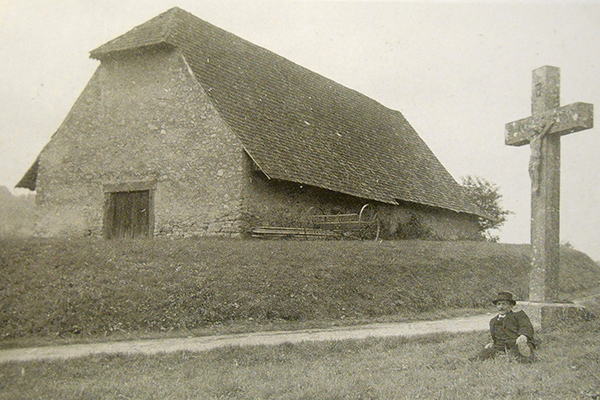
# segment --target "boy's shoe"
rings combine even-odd
[[[527,342],[518,342],[517,344],[519,352],[523,357],[527,357],[527,358],[531,357],[531,350]]]

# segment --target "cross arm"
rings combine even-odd
[[[529,137],[533,131],[540,131],[542,127],[550,123],[555,122],[548,134],[557,134],[564,135],[591,128],[593,127],[593,104],[579,102],[550,110],[533,116],[505,124],[505,145],[519,146],[529,144]]]

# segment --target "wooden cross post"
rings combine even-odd
[[[505,144],[515,146],[530,144],[531,148],[530,173],[532,182],[531,205],[531,224],[532,270],[530,280],[529,301],[540,302],[554,303],[558,302],[558,278],[560,251],[559,236],[560,222],[559,218],[560,196],[560,136],[594,127],[593,126],[593,105],[585,103],[574,103],[560,108],[560,69],[555,67],[545,66],[533,71],[532,104],[532,116],[506,124],[505,129]]]

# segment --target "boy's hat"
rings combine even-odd
[[[513,297],[513,294],[509,292],[499,292],[497,298],[491,302],[495,305],[499,301],[507,301],[513,305],[513,306],[517,304]]]

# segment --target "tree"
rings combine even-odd
[[[35,222],[34,200],[34,196],[22,196],[24,195],[15,196],[4,186],[0,186],[0,238],[9,237],[29,236],[33,234]]]
[[[482,237],[486,240],[492,242],[497,242],[499,237],[490,233],[491,230],[500,228],[506,221],[508,216],[514,212],[505,209],[499,204],[502,197],[499,191],[499,187],[483,178],[471,175],[462,178],[461,186],[464,188],[467,194],[476,205],[486,214],[491,218],[479,217],[479,229]]]

